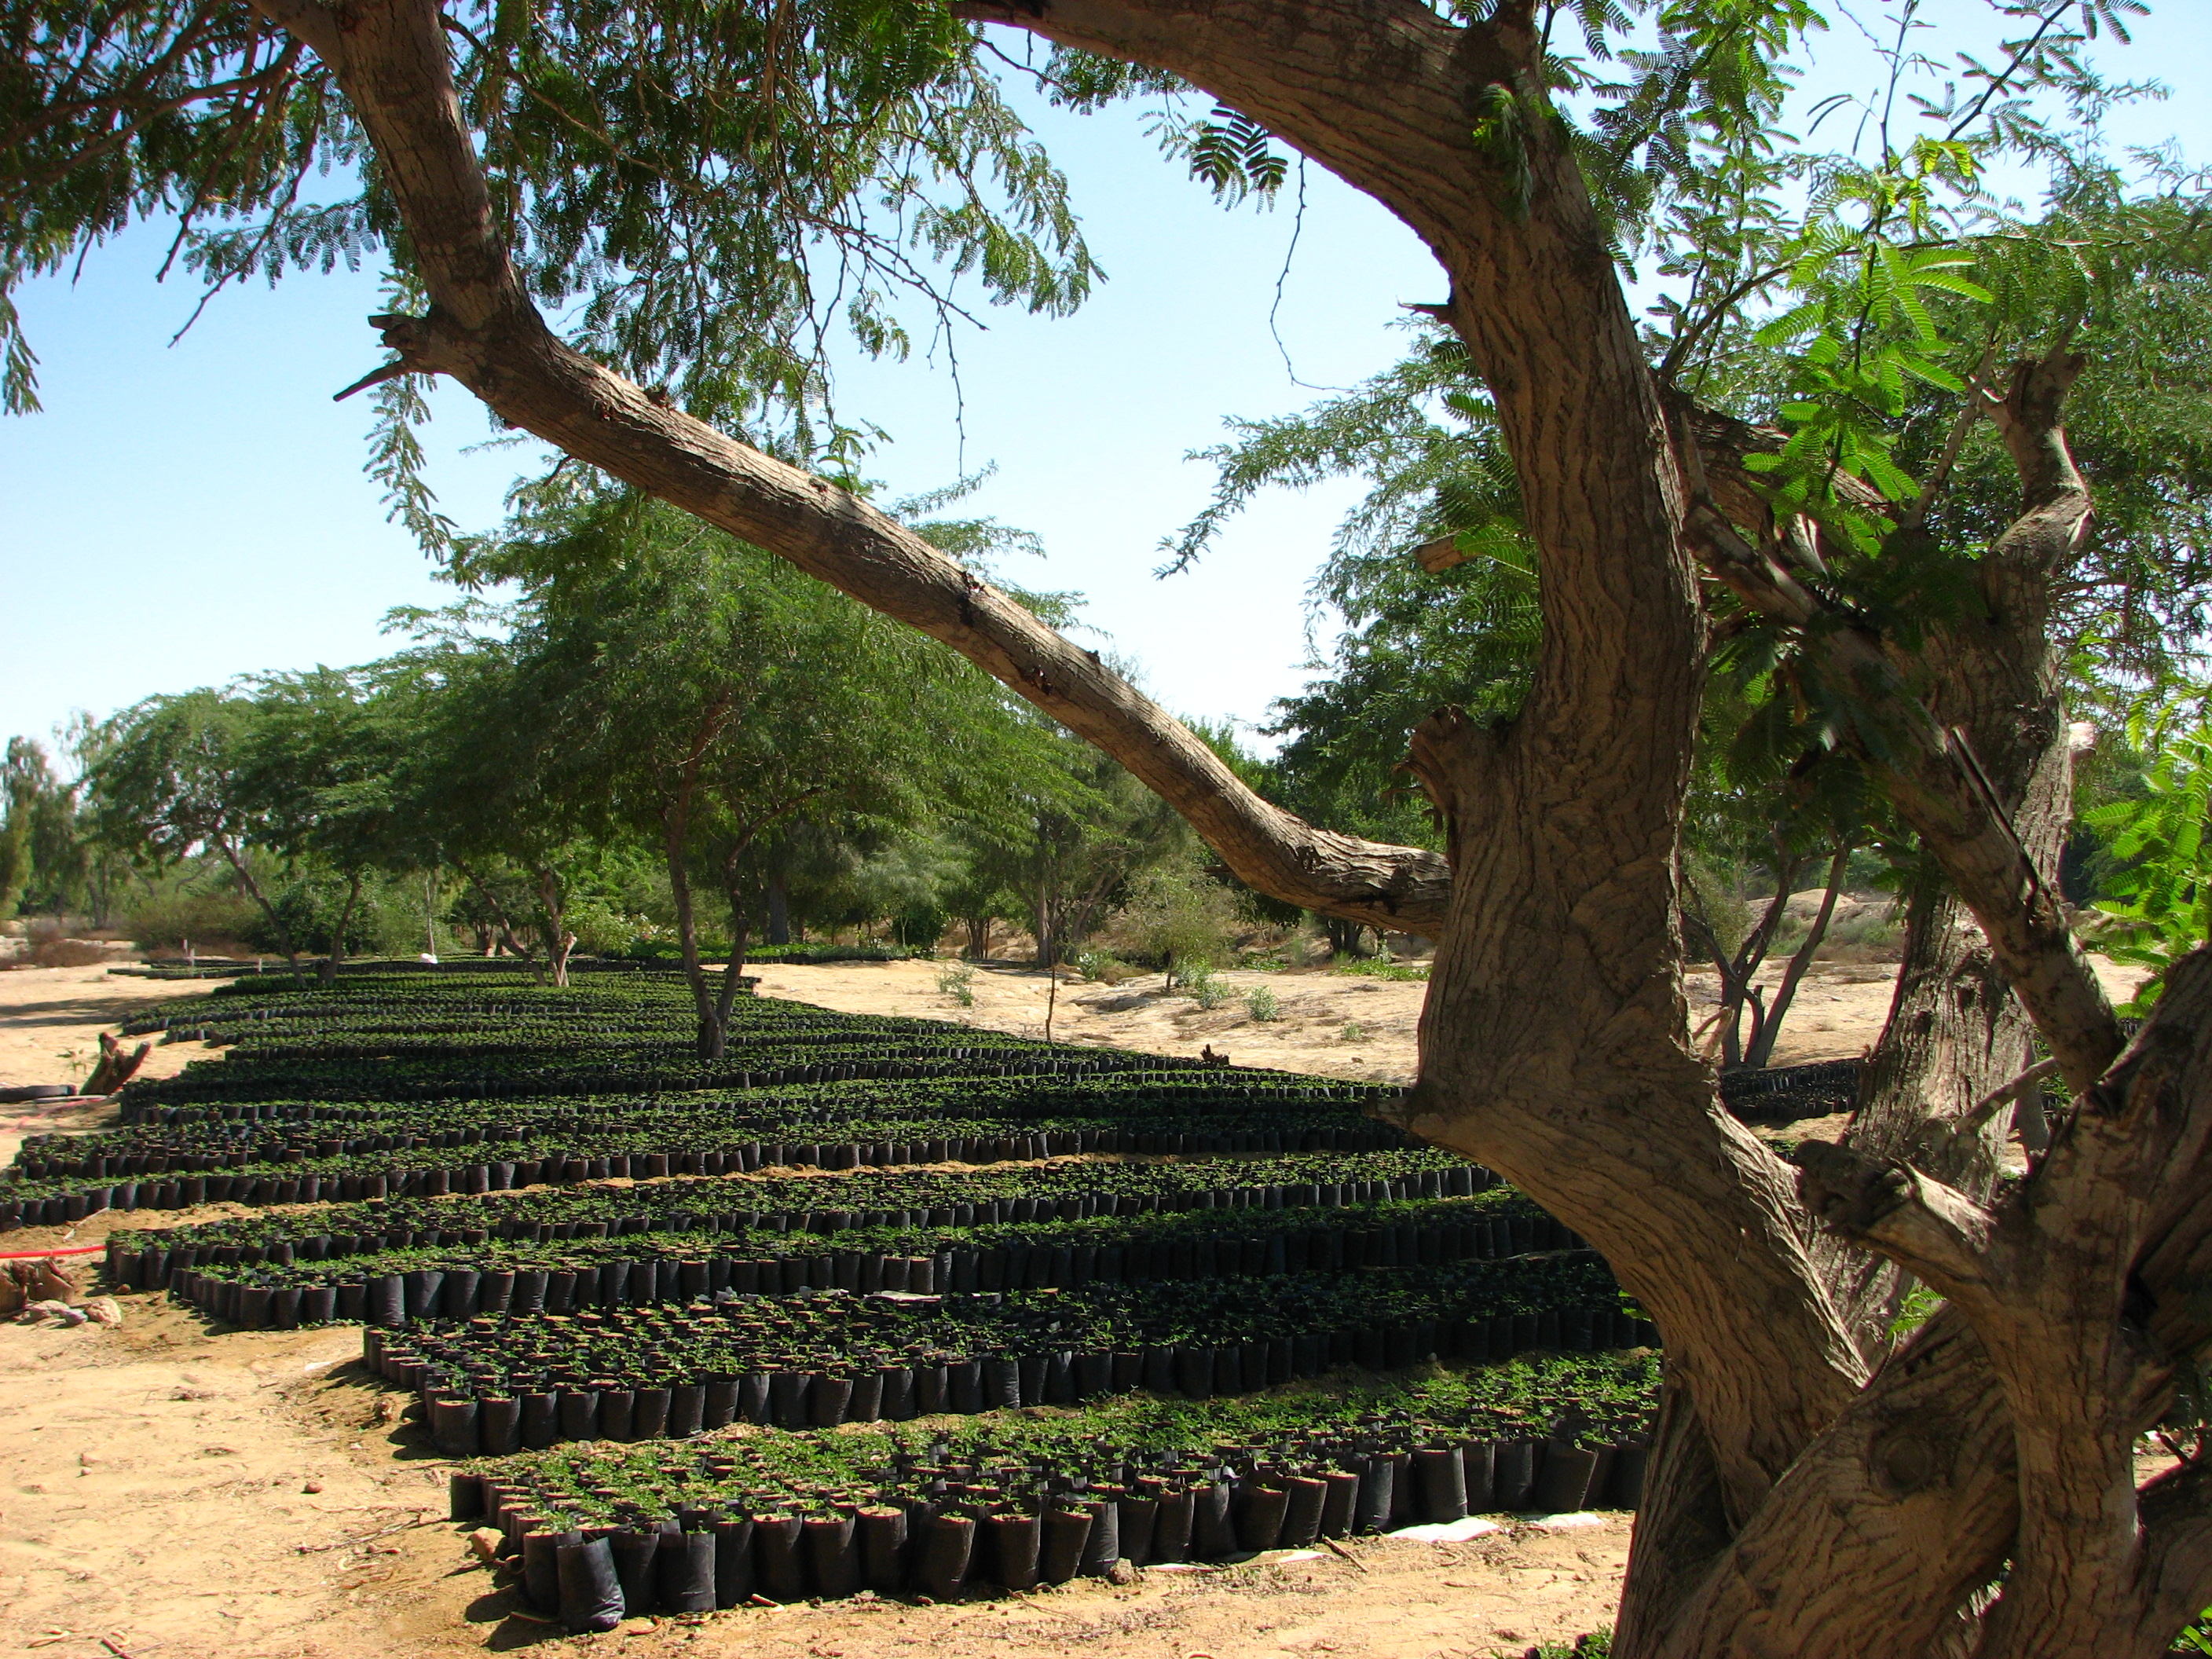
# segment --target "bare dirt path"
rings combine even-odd
[[[100,1032],[115,1028],[147,1004],[207,994],[215,981],[162,981],[109,974],[105,965],[70,968],[20,968],[0,971],[0,1085],[81,1085],[98,1063]],[[0,1164],[12,1159],[25,1134],[91,1129],[115,1121],[114,1109],[106,1106],[40,1107],[34,1104],[0,1104]],[[161,1044],[157,1042],[137,1075],[150,1078],[171,1077],[210,1051],[203,1043]]]
[[[333,1430],[295,1408],[301,1391],[331,1387],[319,1379],[360,1353],[355,1329],[214,1334],[198,1320],[147,1296],[125,1297],[123,1328],[0,1328],[0,1595],[9,1644],[70,1659],[125,1651],[137,1659],[191,1659],[224,1654],[334,1655],[356,1650],[347,1639],[351,1601],[392,1560],[343,1541],[444,1507],[425,1471],[347,1449]],[[356,1417],[369,1405],[367,1395],[346,1389]]]

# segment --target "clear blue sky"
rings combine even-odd
[[[186,282],[152,283],[165,239],[142,228],[93,253],[78,278],[32,284],[21,306],[40,358],[44,414],[0,424],[0,732],[42,735],[77,708],[101,714],[140,697],[264,670],[364,660],[390,647],[376,627],[387,607],[449,599],[404,532],[386,523],[362,465],[367,410],[329,397],[382,358],[365,317],[378,307],[374,272],[302,277],[223,295],[179,344],[167,343],[197,298]],[[1205,501],[1212,474],[1184,453],[1218,440],[1224,416],[1286,412],[1313,397],[1292,381],[1267,325],[1292,224],[1290,210],[1224,212],[1154,153],[1132,110],[1083,118],[1039,112],[1038,125],[1072,179],[1089,238],[1111,278],[1072,320],[988,313],[988,331],[959,339],[969,465],[1000,467],[973,506],[1044,535],[1050,560],[1007,569],[1012,580],[1087,593],[1088,616],[1168,704],[1187,714],[1260,720],[1271,699],[1296,689],[1306,650],[1304,590],[1351,488],[1277,494],[1243,517],[1195,574],[1156,583],[1157,546]],[[1279,324],[1299,378],[1338,386],[1382,367],[1396,354],[1401,302],[1442,298],[1443,280],[1411,234],[1370,203],[1312,168],[1303,236],[1284,291]],[[842,381],[842,402],[895,434],[871,470],[901,493],[947,483],[958,465],[950,374],[920,361],[854,369]],[[2130,143],[2179,136],[2195,160],[2212,159],[2201,89],[2212,83],[2212,37],[2203,0],[2169,0],[2137,27],[2135,50],[2100,53],[2111,73],[2161,77],[2182,90],[2173,101],[2124,112],[2117,128]],[[447,389],[429,442],[443,507],[466,529],[489,526],[519,460],[514,451],[467,452],[490,434],[473,400]],[[1864,40],[1840,11],[1809,72],[1815,88],[1862,81]]]

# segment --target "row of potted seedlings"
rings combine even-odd
[[[1494,1260],[1535,1250],[1579,1248],[1577,1237],[1540,1213],[1468,1216],[1467,1201],[1442,1200],[1340,1212],[1218,1212],[1079,1222],[1015,1223],[981,1228],[859,1229],[834,1236],[763,1231],[732,1240],[722,1235],[658,1233],[580,1238],[554,1246],[440,1239],[396,1249],[335,1255],[300,1255],[295,1245],[131,1248],[111,1237],[107,1261],[112,1280],[124,1288],[171,1288],[213,1315],[250,1328],[286,1328],[327,1318],[396,1324],[403,1316],[392,1283],[410,1286],[411,1312],[452,1318],[700,1299],[722,1293],[786,1295],[812,1289],[931,1293],[1054,1288]]]
[[[1218,1072],[1158,1080],[1132,1072],[1100,1088],[969,1078],[921,1094],[909,1086],[830,1085],[805,1094],[727,1092],[674,1099],[637,1095],[535,1103],[472,1099],[234,1102],[213,1107],[140,1106],[138,1123],[94,1135],[28,1139],[0,1186],[0,1227],[70,1222],[105,1208],[166,1208],[220,1201],[266,1204],[347,1201],[384,1195],[493,1192],[533,1182],[720,1173],[783,1165],[851,1169],[944,1162],[986,1163],[1084,1152],[1147,1155],[1252,1154],[1304,1149],[1341,1152],[1407,1145],[1401,1131],[1357,1114],[1377,1092]]]
[[[303,1030],[289,1041],[243,1042],[225,1062],[194,1062],[174,1078],[145,1082],[136,1092],[138,1101],[171,1105],[268,1099],[343,1099],[368,1082],[391,1098],[429,1097],[463,1091],[494,1095],[576,1095],[642,1086],[654,1091],[766,1087],[859,1080],[915,1082],[954,1076],[1101,1083],[1125,1076],[1200,1077],[1214,1069],[1198,1061],[1091,1047],[1054,1045],[949,1024],[901,1032],[847,1028],[795,1035],[778,1024],[760,1028],[747,1006],[725,1057],[703,1061],[674,1035],[598,1035],[538,1042],[526,1030],[503,1042],[488,1033],[466,1042],[332,1034],[326,1042]],[[164,1041],[194,1039],[203,1028],[173,1028]]]
[[[830,1124],[871,1115],[1109,1118],[1118,1121],[1231,1117],[1241,1111],[1256,1126],[1279,1128],[1338,1122],[1348,1108],[1389,1097],[1395,1091],[1364,1084],[1333,1083],[1294,1074],[1215,1067],[1158,1072],[1141,1066],[1107,1069],[1104,1074],[1015,1078],[990,1074],[912,1079],[854,1079],[769,1088],[720,1085],[663,1093],[636,1086],[610,1089],[601,1097],[571,1091],[501,1098],[496,1117],[541,1124],[548,1133],[607,1112],[644,1106],[697,1106],[760,1119]],[[357,1123],[414,1128],[471,1125],[484,1119],[462,1079],[428,1094],[413,1085],[393,1089],[381,1068],[363,1063],[356,1086],[342,1095],[303,1097],[290,1093],[244,1056],[234,1056],[228,1098],[169,1104],[151,1092],[122,1097],[123,1122],[142,1135],[156,1127],[227,1135],[241,1133],[235,1126],[260,1123],[264,1135],[281,1134],[293,1125]]]
[[[386,1136],[372,1138],[390,1144],[361,1150],[379,1152],[379,1167],[389,1168],[403,1159],[445,1164],[456,1148],[475,1148],[480,1159],[452,1170],[446,1184],[456,1192],[480,1193],[594,1179],[663,1179],[684,1175],[719,1177],[777,1170],[902,1170],[911,1173],[872,1179],[929,1182],[945,1175],[938,1166],[1041,1161],[1060,1158],[1238,1157],[1268,1161],[1274,1173],[1243,1179],[1243,1185],[1364,1179],[1390,1165],[1374,1162],[1374,1150],[1397,1153],[1407,1168],[1446,1167],[1461,1160],[1402,1145],[1359,1152],[1348,1146],[1300,1147],[1301,1137],[1268,1131],[1219,1137],[1219,1143],[1193,1144],[1200,1136],[1157,1152],[1133,1147],[1113,1127],[1030,1129],[985,1138],[935,1134],[910,1143],[839,1143],[822,1139],[765,1141],[738,1139],[713,1124],[686,1120],[684,1130],[695,1138],[691,1150],[591,1158],[522,1158],[534,1148],[496,1133]],[[135,1185],[229,1182],[231,1190],[274,1181],[297,1184],[311,1180],[318,1165],[301,1150],[287,1164],[252,1169],[223,1164],[226,1156],[243,1162],[252,1155],[238,1152],[160,1156],[124,1154],[79,1147],[25,1152],[16,1167],[27,1177],[67,1180],[63,1170],[105,1179],[112,1187],[120,1175],[137,1176]],[[1167,1177],[1135,1175],[1104,1178],[1125,1190],[1172,1183]],[[289,1201],[363,1201],[359,1193],[341,1200],[324,1179],[313,1195]],[[721,1139],[727,1149],[697,1144]],[[1304,1164],[1273,1161],[1304,1156]]]
[[[474,1195],[548,1183],[740,1173],[775,1168],[866,1169],[1032,1160],[1079,1152],[1147,1156],[1232,1156],[1302,1146],[1350,1152],[1405,1145],[1402,1134],[1381,1124],[1307,1131],[1130,1131],[1116,1126],[931,1121],[867,1127],[907,1138],[763,1141],[748,1127],[690,1115],[667,1115],[674,1125],[657,1131],[612,1125],[594,1134],[499,1144],[489,1149],[506,1155],[459,1163],[429,1137],[398,1136],[388,1150],[322,1157],[289,1154],[283,1163],[245,1164],[246,1154],[33,1151],[0,1182],[0,1229],[64,1223],[109,1209],[168,1209],[218,1202],[263,1205],[363,1201],[390,1196]]]
[[[241,977],[205,996],[184,998],[140,1011],[124,1029],[131,1036],[191,1031],[205,1041],[225,1042],[305,1031],[351,1034],[452,1030],[489,1033],[537,1028],[590,1035],[680,1032],[694,1017],[685,981],[657,977],[550,988],[517,976],[459,985],[436,976],[393,972],[361,975],[331,987],[297,988],[286,981]],[[941,1023],[910,1017],[848,1013],[796,1001],[748,999],[741,1006],[746,1029],[872,1033],[890,1036],[948,1029]],[[978,1032],[974,1039],[988,1042],[997,1034]]]
[[[452,1455],[549,1445],[561,1440],[682,1437],[742,1419],[792,1428],[1064,1403],[1139,1389],[1197,1398],[1243,1393],[1346,1366],[1395,1370],[1432,1356],[1490,1361],[1528,1351],[1589,1352],[1650,1342],[1656,1335],[1623,1301],[1602,1265],[1584,1258],[1554,1257],[1379,1273],[1283,1275],[1246,1286],[1211,1283],[906,1298],[830,1293],[453,1322],[424,1319],[389,1332],[372,1322],[363,1335],[368,1369],[421,1396],[441,1449]]]
[[[924,1595],[938,1601],[1103,1576],[1115,1566],[1222,1560],[1478,1514],[1638,1506],[1656,1368],[1641,1358],[1551,1359],[1319,1395],[1191,1405],[1138,1399],[1044,1420],[928,1425],[872,1434],[714,1437],[684,1448],[582,1445],[453,1474],[451,1516],[458,1522],[494,1526],[526,1601],[573,1631],[609,1630],[623,1617],[875,1595]]]
[[[1156,1163],[1096,1159],[981,1169],[864,1171],[838,1176],[768,1175],[512,1192],[477,1199],[385,1200],[244,1216],[117,1235],[115,1248],[241,1245],[246,1261],[269,1260],[267,1247],[289,1243],[295,1255],[343,1254],[438,1243],[442,1236],[478,1232],[491,1239],[538,1241],[654,1231],[843,1231],[854,1228],[960,1227],[1182,1212],[1344,1207],[1425,1198],[1485,1196],[1486,1204],[1508,1206],[1517,1201],[1489,1171],[1431,1151],[1408,1151],[1358,1155]]]

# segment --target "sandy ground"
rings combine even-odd
[[[82,1084],[99,1061],[99,1033],[117,1027],[143,1005],[207,993],[215,981],[161,981],[109,974],[105,966],[53,969],[24,968],[0,971],[0,1085]],[[12,1159],[25,1134],[93,1128],[114,1121],[114,1109],[100,1105],[74,1105],[58,1109],[34,1104],[0,1104],[0,1164]],[[137,1075],[148,1078],[173,1077],[191,1060],[212,1052],[202,1043],[162,1044],[157,1037]]]
[[[1193,1056],[1208,1045],[1239,1064],[1406,1084],[1414,1076],[1416,1029],[1425,984],[1306,970],[1275,973],[1235,971],[1218,975],[1234,994],[1225,1005],[1208,1012],[1184,994],[1164,992],[1158,974],[1108,987],[1082,982],[1060,986],[1052,1011],[1054,1039]],[[810,1001],[843,1011],[927,1016],[1030,1036],[1043,1036],[1050,987],[1045,974],[1023,963],[977,963],[967,1007],[937,987],[946,963],[901,962],[757,968],[761,994]],[[1888,1014],[1896,969],[1893,964],[1816,963],[1802,982],[1778,1042],[1774,1063],[1784,1065],[1858,1056],[1875,1042]],[[1708,970],[1687,976],[1692,1024],[1697,1026],[1717,1006],[1717,976]],[[2144,973],[2091,957],[2114,998],[2129,997]],[[1252,1018],[1249,995],[1262,985],[1274,992],[1282,1017],[1271,1022]]]
[[[105,966],[56,969],[27,968],[0,971],[0,1085],[80,1083],[99,1060],[98,1033],[113,1028],[144,1005],[206,994],[216,981],[165,981],[110,974]],[[139,1075],[149,1077],[173,1075],[203,1049],[200,1045],[156,1045]]]
[[[1163,975],[1151,973],[1114,988],[1079,980],[1060,985],[1055,997],[1046,974],[1027,964],[995,962],[975,964],[969,1007],[938,988],[939,976],[956,963],[908,961],[799,966],[770,963],[747,969],[759,975],[761,994],[810,1001],[837,1010],[921,1016],[1035,1037],[1044,1036],[1049,1002],[1053,1040],[1194,1056],[1209,1045],[1241,1065],[1409,1083],[1413,1074],[1414,1030],[1425,985],[1316,972],[1224,972],[1217,976],[1232,993],[1228,1002],[1208,1012],[1187,994],[1163,991]],[[1249,1012],[1249,994],[1263,985],[1276,994],[1282,1018],[1255,1021]]]
[[[518,1616],[515,1598],[468,1555],[462,1530],[443,1522],[446,1463],[430,1455],[417,1425],[384,1414],[388,1395],[354,1385],[356,1331],[210,1334],[199,1320],[152,1297],[129,1296],[120,1329],[0,1329],[0,1651],[46,1651],[70,1659],[209,1659],[237,1654],[321,1659],[495,1652],[563,1638],[544,1624]],[[1124,1589],[1098,1583],[946,1607],[862,1601],[829,1607],[746,1610],[702,1620],[632,1620],[619,1635],[578,1639],[625,1654],[872,1659],[908,1650],[987,1659],[1090,1655],[1252,1659],[1334,1653],[1346,1659],[1427,1659],[1511,1653],[1606,1622],[1628,1541],[1627,1517],[1611,1514],[1571,1530],[1516,1528],[1455,1546],[1373,1540],[1302,1562],[1146,1575]]]

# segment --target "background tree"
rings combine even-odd
[[[376,874],[422,867],[428,848],[399,811],[397,779],[418,734],[405,696],[385,694],[365,675],[320,668],[303,673],[265,677],[252,684],[256,709],[246,790],[263,805],[262,842],[285,860],[331,872],[343,887],[343,898],[321,940],[308,940],[324,951],[319,976],[326,985],[334,980],[361,909],[364,885]]]
[[[1029,926],[1039,965],[1069,960],[1128,894],[1139,874],[1191,849],[1191,838],[1180,817],[1112,758],[1034,718],[1028,727],[1043,762],[1020,787],[994,791],[987,810],[964,814],[956,832],[968,865],[964,890],[981,896],[992,912],[1020,919]]]
[[[457,614],[398,613],[398,624],[416,629],[422,643],[391,665],[392,694],[412,700],[410,757],[394,777],[399,817],[434,849],[434,859],[458,874],[497,939],[557,986],[566,986],[575,939],[567,915],[570,884],[596,857],[587,830],[601,809],[597,793],[566,763],[550,734],[551,711],[542,684],[520,671],[515,653],[504,640],[486,633],[500,618],[465,605]]]
[[[100,755],[86,780],[94,830],[106,845],[155,871],[174,868],[204,852],[222,860],[240,889],[262,914],[296,979],[300,975],[299,945],[256,866],[255,853],[275,853],[285,838],[286,803],[270,795],[269,750],[261,744],[263,710],[246,696],[205,689],[149,699],[114,716],[103,728]]]
[[[86,892],[86,852],[77,830],[76,793],[58,776],[42,744],[19,736],[9,739],[0,769],[0,912],[61,912]]]
[[[763,553],[711,533],[649,498],[586,495],[527,514],[495,544],[469,548],[460,568],[465,580],[514,580],[523,588],[507,645],[522,702],[540,711],[559,792],[578,802],[596,834],[622,827],[650,835],[661,849],[675,908],[679,950],[696,1006],[702,1057],[720,1057],[768,874],[773,870],[788,890],[791,837],[925,827],[937,801],[988,793],[981,781],[1020,775],[1022,726],[1010,718],[1001,689],[948,653]],[[694,876],[708,878],[726,909],[729,953],[717,986],[704,969]]]

